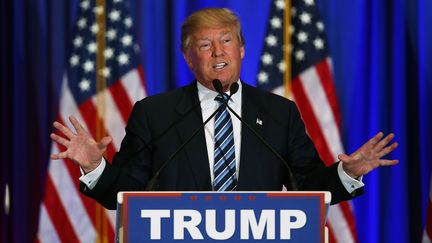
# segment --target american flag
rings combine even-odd
[[[431,243],[432,241],[432,176],[431,178],[430,189],[428,203],[427,213],[426,218],[426,222],[425,229],[423,235],[422,243]]]
[[[67,124],[69,115],[74,115],[95,138],[106,135],[113,136],[113,141],[108,147],[106,156],[110,161],[114,154],[119,148],[121,140],[124,136],[124,129],[130,112],[134,103],[146,96],[144,77],[142,68],[138,62],[138,55],[139,49],[133,33],[133,22],[126,5],[122,0],[107,0],[104,5],[96,5],[95,0],[82,0],[80,4],[74,35],[71,45],[71,52],[62,85],[57,121]],[[45,194],[40,210],[39,225],[37,241],[42,242],[114,242],[115,211],[109,211],[104,209],[93,200],[86,197],[79,192],[79,181],[80,173],[79,169],[72,161],[64,160],[50,161],[45,187]],[[57,153],[64,150],[59,144],[52,143],[51,153]],[[97,57],[105,59],[102,65],[97,64]],[[101,35],[104,41],[97,41],[96,35]],[[104,84],[98,85],[96,80],[102,80]]]
[[[289,31],[291,38],[291,43],[286,48],[291,51],[291,74],[292,78],[289,98],[294,99],[300,111],[308,133],[312,139],[321,157],[328,166],[338,160],[337,155],[343,153],[340,131],[340,114],[338,108],[336,93],[332,76],[332,64],[327,51],[323,24],[321,20],[314,0],[293,0],[290,8],[291,26],[284,26],[284,12],[288,8],[285,0],[274,0],[271,5],[265,40],[265,44],[261,58],[260,68],[257,77],[259,87],[281,95],[285,95],[284,78],[284,73],[287,69],[287,64],[284,59],[284,30]],[[329,228],[329,242],[339,242],[344,243],[357,241],[352,204],[348,201],[330,207],[327,224]]]

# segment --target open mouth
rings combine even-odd
[[[220,62],[222,63],[218,63],[212,66],[215,71],[219,71],[224,69],[228,64],[225,62]]]

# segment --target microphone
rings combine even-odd
[[[160,174],[163,170],[176,156],[198,133],[215,115],[227,105],[225,101],[224,104],[221,105],[200,125],[184,143],[180,145],[176,151],[166,160],[162,163],[161,167],[159,168],[151,179],[147,184],[145,190],[146,191],[153,191],[158,187]],[[236,90],[229,95],[228,98],[232,98],[230,97],[237,92],[238,88],[237,86],[237,90]],[[222,89],[222,85],[220,83],[220,89]],[[224,96],[228,96],[225,93]]]
[[[288,173],[289,184],[287,184],[287,189],[293,191],[297,191],[298,189],[294,179],[293,176],[292,172],[288,164],[282,156],[260,135],[247,123],[229,106],[227,100],[223,99],[224,104],[241,122],[247,129],[253,133],[255,137],[257,137],[259,141],[267,147],[279,160],[286,168]],[[213,81],[213,85],[217,92],[222,95],[225,96],[227,95],[223,92],[221,80],[215,79]],[[239,87],[238,83],[233,83],[230,87],[230,97],[235,93],[237,92]],[[219,106],[222,107],[224,106]]]

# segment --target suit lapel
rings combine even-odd
[[[193,173],[195,180],[197,190],[211,190],[210,173],[205,137],[203,127],[189,142],[184,149],[188,157],[188,162]],[[177,111],[180,115],[186,117],[176,127],[179,134],[182,140],[182,144],[186,142],[203,122],[201,108],[199,102],[196,83],[186,86],[184,90],[185,94],[177,107]]]
[[[247,188],[251,184],[257,184],[253,180],[257,172],[254,170],[257,168],[254,164],[262,162],[261,153],[263,146],[253,133],[246,127],[242,124],[241,137],[241,148],[240,165],[238,185],[238,190],[242,190],[242,188]],[[252,87],[242,82],[242,119],[254,129],[259,134],[263,136],[264,127],[266,124],[264,117],[262,117],[261,107],[260,102],[258,102],[259,97],[255,93]]]

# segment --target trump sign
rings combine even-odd
[[[324,232],[325,214],[325,205],[330,202],[330,193],[326,192],[226,192],[222,193],[202,192],[121,192],[118,197],[117,238],[118,242],[161,242],[165,243],[182,241],[187,242],[214,242],[218,241],[231,242],[256,242],[260,241],[285,242],[324,242],[326,237]]]

